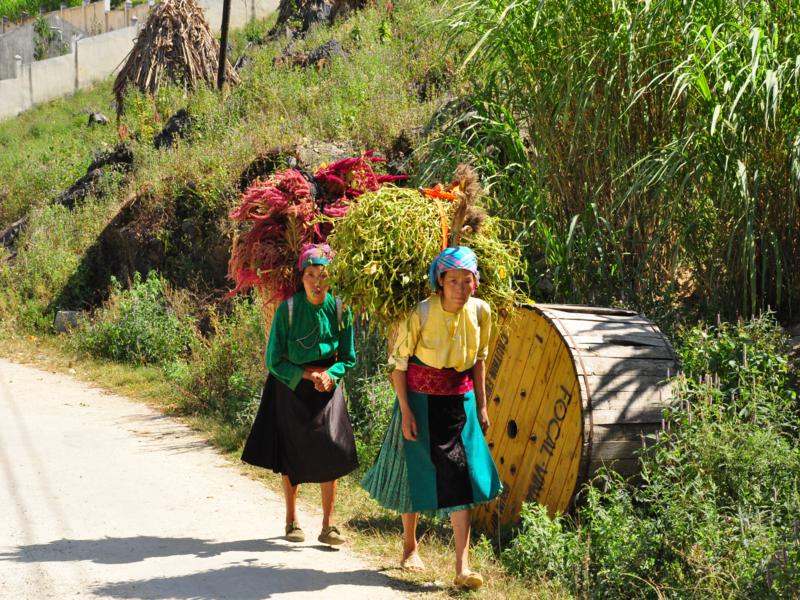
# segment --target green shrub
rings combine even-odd
[[[800,512],[800,447],[790,410],[795,393],[788,389],[780,328],[768,314],[748,322],[714,327],[698,326],[684,332],[676,347],[686,366],[685,381],[677,383],[677,406],[665,414],[667,428],[659,434],[653,446],[641,456],[642,484],[635,486],[609,473],[600,476],[594,487],[584,489],[580,521],[591,546],[590,585],[595,597],[754,598],[796,597],[800,590],[798,575]],[[749,349],[747,362],[742,347],[746,343]],[[706,375],[709,369],[718,369],[718,375]]]
[[[170,301],[170,291],[168,285],[155,271],[151,271],[145,280],[136,272],[131,288],[124,291],[116,279],[112,279],[112,290],[110,299],[103,308],[99,310],[94,319],[79,332],[79,347],[96,356],[137,363],[158,363],[173,360],[180,355],[187,352],[194,337],[191,318],[179,317]]]
[[[16,246],[17,257],[10,261],[0,260],[0,318],[22,331],[42,332],[52,328],[55,309],[63,308],[79,308],[75,306],[60,306],[59,298],[66,287],[79,288],[84,284],[80,267],[86,251],[91,245],[116,210],[116,201],[112,199],[98,200],[89,197],[82,205],[70,210],[60,205],[53,205],[32,210],[27,223]],[[116,188],[112,178],[108,183],[107,191],[110,195]]]
[[[12,21],[20,20],[32,16],[38,15],[40,10],[46,12],[58,11],[62,3],[69,7],[79,6],[82,0],[0,0],[0,17],[6,17]]]
[[[94,153],[113,148],[118,141],[115,127],[87,127],[87,107],[111,116],[112,106],[111,81],[105,81],[71,95],[40,105],[13,118],[0,121],[0,230],[26,214],[30,216],[36,210],[50,202],[85,174]]]
[[[766,313],[759,318],[735,323],[722,323],[715,327],[696,326],[681,332],[678,351],[686,376],[686,385],[690,387],[705,386],[702,390],[695,389],[690,392],[695,395],[711,394],[725,410],[734,412],[737,417],[767,426],[797,431],[799,417],[797,394],[789,385],[791,375],[788,358],[783,352],[786,335],[776,323],[772,313]]]
[[[354,336],[357,353],[357,363],[343,378],[356,440],[357,451],[362,472],[372,465],[379,450],[390,418],[395,397],[391,383],[385,373],[387,354],[387,340],[375,331],[370,331],[368,324],[364,321],[356,320]]]
[[[579,531],[575,531],[572,524],[566,517],[559,515],[552,519],[548,515],[547,509],[540,505],[526,502],[522,508],[518,533],[501,555],[502,562],[510,573],[523,578],[546,577],[557,581],[567,589],[574,591],[581,574],[586,547]]]
[[[211,315],[212,335],[207,339],[196,340],[190,357],[184,361],[176,361],[167,370],[168,374],[184,393],[180,408],[181,412],[216,416],[237,428],[241,436],[254,419],[260,400],[260,394],[266,375],[264,358],[265,344],[262,315],[257,305],[245,298],[235,301],[230,316],[222,318],[215,313]]]

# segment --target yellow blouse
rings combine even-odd
[[[408,358],[415,356],[425,364],[435,368],[453,368],[461,372],[471,369],[478,360],[487,359],[491,327],[491,309],[487,303],[477,298],[471,297],[461,309],[454,313],[445,311],[442,307],[440,295],[432,295],[417,306],[410,316],[399,324],[397,333],[388,362],[398,370],[407,371]],[[422,324],[422,314],[426,312],[424,328]],[[427,309],[422,307],[427,303]]]

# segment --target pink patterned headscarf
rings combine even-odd
[[[312,265],[329,265],[334,256],[334,253],[328,244],[305,244],[298,259],[298,270],[302,273],[307,266]]]

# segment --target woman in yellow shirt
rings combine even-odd
[[[409,317],[399,325],[397,337],[390,353],[390,363],[394,365],[392,380],[397,399],[386,436],[375,464],[365,476],[362,485],[381,505],[401,512],[404,532],[402,567],[413,570],[424,568],[417,551],[416,529],[419,512],[444,512],[450,514],[456,546],[456,586],[477,590],[482,584],[482,577],[469,569],[470,507],[494,499],[502,491],[499,477],[483,435],[489,426],[485,393],[485,369],[491,325],[490,307],[483,301],[472,296],[479,282],[477,259],[468,247],[445,249],[432,263],[429,276],[434,294],[418,305]]]

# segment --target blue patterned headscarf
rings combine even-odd
[[[329,265],[334,255],[332,250],[328,244],[306,244],[301,251],[298,261],[298,270],[302,273],[307,266],[312,265]]]
[[[438,287],[438,279],[439,275],[451,270],[463,269],[469,271],[475,276],[476,284],[479,282],[478,261],[474,253],[470,248],[463,246],[445,248],[432,262],[429,269],[429,279],[432,290],[436,291]]]

